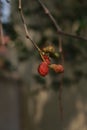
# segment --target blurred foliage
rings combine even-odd
[[[4,31],[5,30],[4,34],[7,35],[9,35],[13,41],[14,40],[17,38],[17,34],[12,23],[5,24],[4,22],[3,27]]]
[[[34,77],[37,83],[38,81],[40,85],[41,84],[45,85],[46,83],[46,82],[45,78],[40,78],[42,77],[38,75],[34,75]]]

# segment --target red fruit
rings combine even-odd
[[[38,70],[39,74],[42,76],[46,76],[48,74],[49,70],[49,68],[47,62],[43,62],[39,65]]]
[[[51,64],[50,66],[56,73],[60,73],[64,72],[64,67],[63,66],[59,64],[60,65],[55,64]]]
[[[48,65],[49,65],[51,61],[50,60],[48,56],[47,55],[43,55],[44,58]]]

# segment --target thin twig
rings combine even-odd
[[[61,29],[56,21],[48,9],[45,5],[46,4],[42,4],[44,3],[40,1],[42,0],[38,0],[38,1],[44,10],[47,15],[48,15],[52,22],[54,24],[58,31],[61,31]]]
[[[42,0],[38,0],[38,1],[43,8],[45,12],[49,17],[55,27],[56,27],[57,31],[58,34],[62,34],[62,31],[60,27],[52,15],[48,9],[43,3],[43,2],[40,1]],[[63,82],[63,74],[61,74],[60,82],[59,95],[58,96],[59,100],[59,104],[60,114],[61,120],[63,120],[63,109],[62,100],[62,96]],[[61,58],[60,57],[61,61],[61,64],[64,65],[64,58],[63,53],[62,42],[62,38],[60,35],[58,38],[59,43],[58,41],[59,45],[58,46]]]
[[[21,18],[24,28],[26,36],[26,38],[30,40],[34,46],[38,51],[41,55],[41,50],[40,49],[37,45],[32,39],[30,36],[29,32],[28,31],[27,27],[23,13],[22,9],[22,5],[21,0],[19,0],[19,8],[18,6]]]
[[[87,41],[87,38],[73,34],[68,33],[61,31],[57,31],[59,35],[63,35],[66,36],[77,39]]]
[[[59,25],[55,19],[52,15],[50,11],[48,9],[43,3],[43,2],[40,1],[42,0],[38,0],[38,1],[44,10],[46,14],[47,14],[54,25],[57,30],[57,33],[60,35],[71,37],[76,39],[83,40],[87,41],[87,38],[84,38],[84,37],[73,34],[67,33],[63,31],[62,30]]]
[[[0,19],[0,45],[4,45],[4,37],[2,24]]]
[[[60,84],[59,91],[59,96],[58,94],[59,102],[59,107],[61,120],[63,120],[64,116],[63,107],[62,100],[62,96],[63,84],[63,74],[61,74]]]
[[[61,61],[60,61],[63,66],[64,64],[64,59],[63,52],[62,41],[62,37],[60,35],[58,38],[59,43],[58,41],[59,45],[58,43],[59,52],[61,57],[60,56]]]
[[[0,45],[4,45],[4,39],[3,28],[1,19],[2,13],[1,8],[2,10],[2,2],[0,0]]]
[[[62,97],[63,85],[63,81],[64,73],[63,73],[59,76],[61,76],[60,79],[59,93],[58,97],[59,101],[59,106],[60,114],[61,124],[61,128],[63,124],[61,123],[63,123],[64,113],[62,101]],[[62,44],[62,39],[60,35],[58,39],[59,40],[59,44],[58,48],[59,46],[60,57],[61,55],[60,60],[62,61],[60,61],[63,66],[64,66],[64,58]]]
[[[62,101],[62,97],[63,83],[63,73],[59,76],[61,76],[60,79],[59,93],[58,98],[59,96],[59,105],[60,113],[61,121],[63,121],[64,114],[63,109]],[[62,44],[62,39],[60,35],[58,38],[59,42],[59,46],[58,44],[60,55],[60,60],[62,61],[60,61],[63,66],[64,66],[64,58]]]

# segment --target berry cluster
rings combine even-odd
[[[45,60],[40,63],[40,65],[38,66],[38,72],[41,76],[46,76],[49,73],[49,69],[53,69],[56,73],[61,73],[64,72],[64,67],[61,65],[60,64],[51,64],[51,60],[50,60],[50,57],[44,52],[44,55],[42,55],[43,58]],[[52,49],[52,47],[50,47],[51,49],[50,50],[53,50],[49,52],[49,54],[54,53],[54,48]],[[47,49],[50,49],[48,47],[43,50],[46,50],[47,53]],[[49,50],[48,50],[49,51]]]

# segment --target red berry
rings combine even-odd
[[[47,55],[43,55],[44,58],[48,65],[49,65],[51,61],[50,60],[48,56]]]
[[[48,64],[45,62],[43,62],[39,65],[38,70],[39,74],[42,76],[46,76],[48,74],[49,70]]]
[[[64,72],[64,67],[63,66],[59,64],[60,65],[55,64],[51,64],[50,66],[56,73],[60,73]]]

